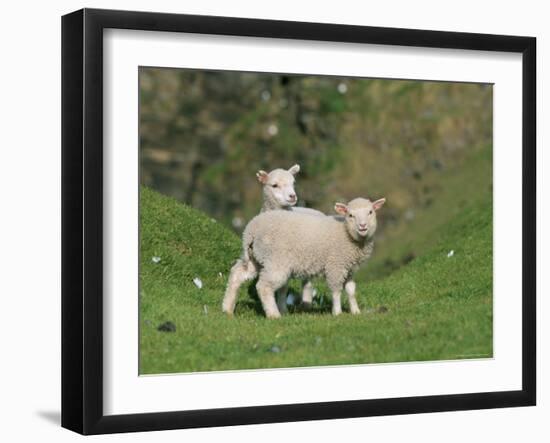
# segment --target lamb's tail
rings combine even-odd
[[[249,224],[243,233],[243,253],[242,258],[243,262],[248,263],[251,259],[251,254],[254,241],[254,236],[253,229],[249,229],[250,225]]]

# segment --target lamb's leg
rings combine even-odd
[[[265,314],[267,318],[279,318],[281,315],[279,311],[275,300],[273,288],[267,283],[263,282],[262,283],[260,279],[257,284],[256,288],[262,304]]]
[[[332,295],[332,314],[336,316],[341,314],[342,313],[341,302],[341,290],[333,290]]]
[[[342,271],[341,269],[336,268],[326,274],[327,283],[332,293],[332,315],[338,315],[342,313],[341,302],[341,294],[344,286],[345,280],[341,279]]]
[[[352,280],[348,280],[345,285],[344,287],[349,299],[350,311],[353,314],[360,314],[360,310],[355,296],[356,286],[355,282]]]
[[[275,292],[277,304],[279,311],[282,315],[286,314],[288,311],[286,302],[288,290],[288,286],[285,284],[279,289]]]
[[[313,286],[311,282],[312,281],[304,281],[304,284],[302,292],[302,307],[306,310],[307,310],[311,309],[312,305],[313,295]]]
[[[279,318],[281,315],[277,306],[274,295],[275,291],[285,285],[289,277],[280,273],[270,271],[264,268],[260,274],[258,282],[256,286],[258,294],[262,303],[263,308],[267,318]]]
[[[229,315],[233,315],[240,286],[246,281],[254,278],[257,274],[257,267],[251,259],[244,263],[242,259],[239,259],[231,269],[222,305],[222,310]]]

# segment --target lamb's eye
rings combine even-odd
[[[369,212],[369,215],[373,213],[373,212],[371,209]]]
[[[353,216],[350,212],[348,215],[349,218],[352,218]]]
[[[274,188],[277,188],[278,186],[279,185],[275,183],[275,184],[270,185]]]

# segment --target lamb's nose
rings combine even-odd
[[[361,229],[365,229],[366,227],[366,223],[360,223],[359,226]]]
[[[289,199],[293,201],[296,200],[296,194],[290,194],[289,197]]]

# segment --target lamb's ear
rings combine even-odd
[[[346,215],[348,212],[348,206],[342,203],[335,203],[335,204],[334,208],[337,213],[341,215]]]
[[[379,199],[374,202],[373,203],[373,207],[375,211],[376,211],[382,207],[386,201],[386,199],[384,198],[380,198],[382,199]]]
[[[289,172],[293,175],[296,175],[300,170],[300,166],[297,164],[293,165],[288,171]]]
[[[267,182],[268,178],[268,173],[262,170],[259,170],[256,174],[256,176],[259,182],[263,184],[264,184]]]

